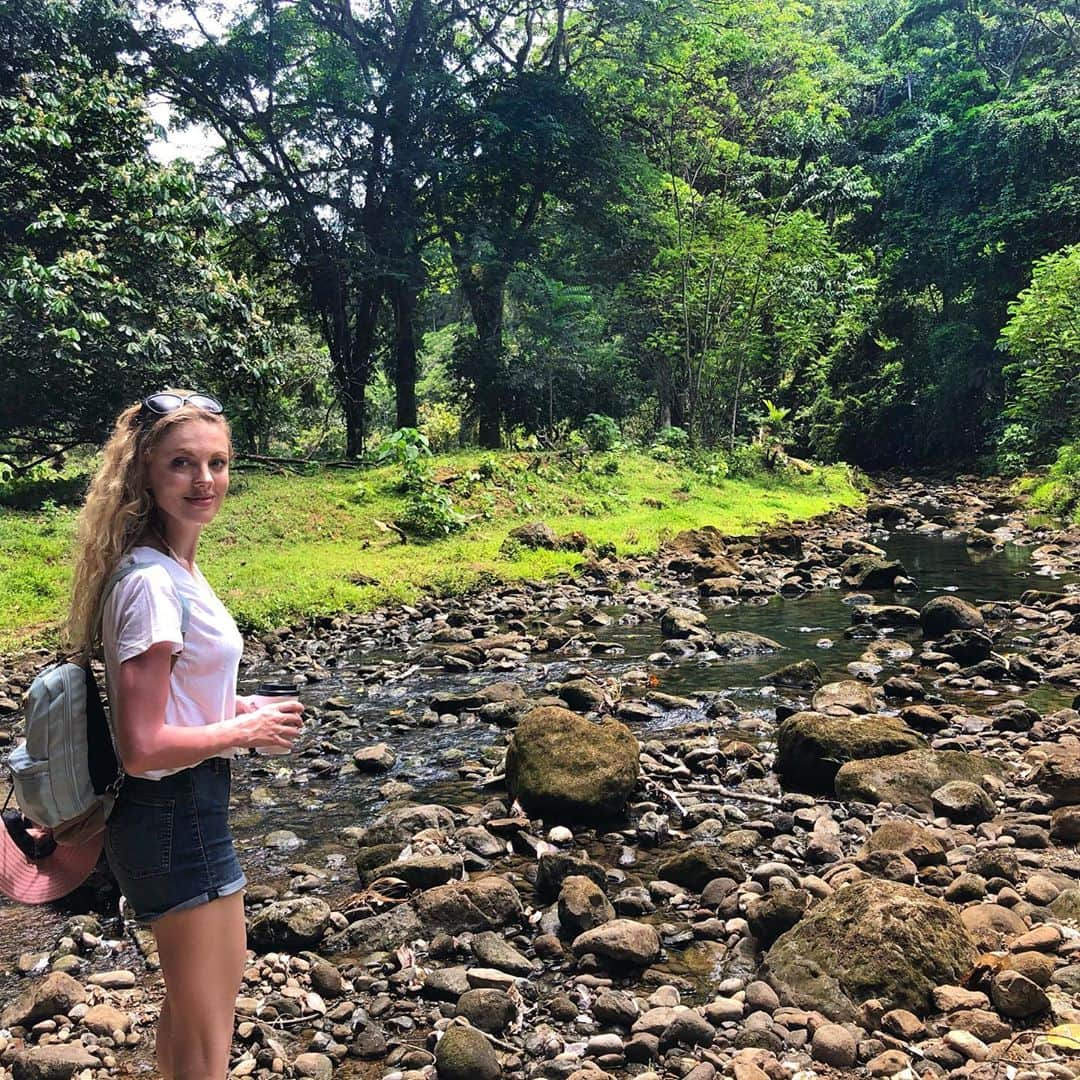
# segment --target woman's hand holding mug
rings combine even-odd
[[[289,753],[302,728],[303,705],[298,699],[296,688],[291,684],[264,683],[258,687],[255,695],[245,699],[247,710],[244,715],[245,726],[249,729],[247,745],[256,749],[258,754],[278,756]]]

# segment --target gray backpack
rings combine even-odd
[[[88,659],[85,663],[61,662],[48,666],[32,681],[24,700],[25,738],[7,758],[16,800],[22,813],[36,824],[50,827],[57,843],[79,843],[102,830],[123,779],[102,697]],[[97,614],[98,625],[111,590],[132,571],[151,564],[130,561],[120,565],[107,582]],[[190,611],[186,599],[181,596],[181,636],[187,633]]]

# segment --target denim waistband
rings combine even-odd
[[[228,777],[230,770],[230,759],[215,756],[206,759],[195,765],[157,779],[137,776],[126,776],[122,787],[128,785],[148,785],[150,790],[161,792],[174,788],[187,788],[194,782],[202,780],[208,781],[216,777]]]

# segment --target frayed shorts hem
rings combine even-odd
[[[137,914],[133,916],[135,922],[140,925],[150,925],[164,917],[182,911],[189,910],[208,903],[214,900],[232,895],[244,889],[247,883],[246,876],[242,876],[218,889],[203,893],[174,905],[166,910],[142,915]]]

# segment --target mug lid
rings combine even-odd
[[[263,682],[258,687],[255,692],[258,696],[296,696],[298,693],[298,688],[294,683],[271,682]]]

